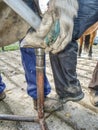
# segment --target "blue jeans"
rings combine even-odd
[[[29,95],[35,99],[37,98],[37,91],[36,76],[36,59],[35,52],[33,48],[20,48],[21,54],[22,63],[24,68],[25,74],[27,85],[27,91]],[[50,85],[46,76],[46,72],[44,75],[44,93],[46,97],[49,93],[50,93],[51,89]],[[45,69],[44,70],[45,72]]]
[[[27,92],[32,98],[36,99],[37,97],[37,92],[36,77],[36,58],[35,53],[33,48],[20,48],[22,62],[25,73],[26,80],[27,84]],[[44,92],[46,97],[49,93],[50,93],[51,89],[50,85],[46,76],[46,72],[45,74],[44,83]],[[4,90],[6,86],[5,85],[2,81],[2,78],[0,74],[0,92],[1,94]],[[44,70],[45,72],[45,69]]]
[[[0,74],[0,92],[1,94],[4,90],[6,86],[2,81],[2,78]]]

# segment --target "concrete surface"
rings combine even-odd
[[[93,52],[93,57],[90,61],[87,56],[87,53],[83,53],[81,58],[78,58],[78,62],[77,69],[78,77],[81,83],[83,91],[84,91],[85,95],[84,99],[79,102],[67,102],[64,106],[64,110],[53,113],[46,121],[50,130],[98,130],[98,108],[92,106],[89,99],[88,84],[91,78],[93,70],[97,62],[98,56],[98,51],[97,46],[94,46]],[[37,113],[33,108],[32,98],[27,95],[26,90],[26,83],[24,75],[24,72],[21,63],[20,52],[19,50],[17,51],[5,52],[1,52],[0,55],[0,69],[3,79],[7,86],[5,91],[7,96],[5,100],[0,102],[0,114],[11,114],[27,116],[37,116]],[[24,122],[0,121],[0,130],[40,130],[40,128],[39,124],[30,122]],[[52,91],[50,95],[50,96],[55,94],[55,91],[54,82],[50,65],[49,58],[48,54],[47,53],[46,57],[47,75],[49,80],[52,87]]]

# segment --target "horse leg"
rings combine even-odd
[[[93,41],[93,37],[91,33],[90,37],[90,41],[89,45],[90,43],[89,48],[89,54],[88,55],[90,59],[92,56],[92,49]]]
[[[80,46],[79,47],[78,56],[81,57],[82,50],[83,40],[83,36],[81,36],[79,40]]]
[[[88,55],[91,59],[92,55],[92,44],[90,44],[89,53]]]
[[[87,56],[92,57],[92,52],[93,54],[92,48],[95,36],[96,36],[96,31],[94,31],[90,36],[90,42],[89,55]]]

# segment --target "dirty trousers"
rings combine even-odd
[[[90,82],[88,87],[91,89],[97,90],[98,92],[98,61],[95,67],[93,72],[91,81]]]
[[[50,59],[52,67],[54,78],[55,83],[56,91],[59,96],[63,98],[67,96],[65,95],[72,95],[74,93],[78,93],[80,90],[81,92],[81,86],[79,80],[77,78],[76,68],[77,62],[77,57],[78,45],[76,41],[77,39],[81,37],[81,36],[87,28],[94,24],[97,20],[98,22],[98,1],[96,0],[78,0],[79,6],[78,16],[74,21],[74,27],[72,40],[66,47],[63,51],[59,53],[54,55],[55,54],[50,53]],[[78,91],[77,90],[78,88]],[[75,90],[77,91],[74,91]]]

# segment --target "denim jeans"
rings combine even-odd
[[[36,76],[36,59],[35,50],[32,48],[20,48],[21,54],[22,63],[24,68],[25,74],[27,85],[27,91],[29,95],[35,99],[37,98],[37,91]],[[44,73],[45,71],[44,76],[44,93],[46,97],[49,93],[50,93],[51,89],[50,85],[46,76],[46,73],[44,68]]]
[[[0,76],[0,92],[1,94],[4,90],[6,86],[3,82],[2,79],[1,74]]]

